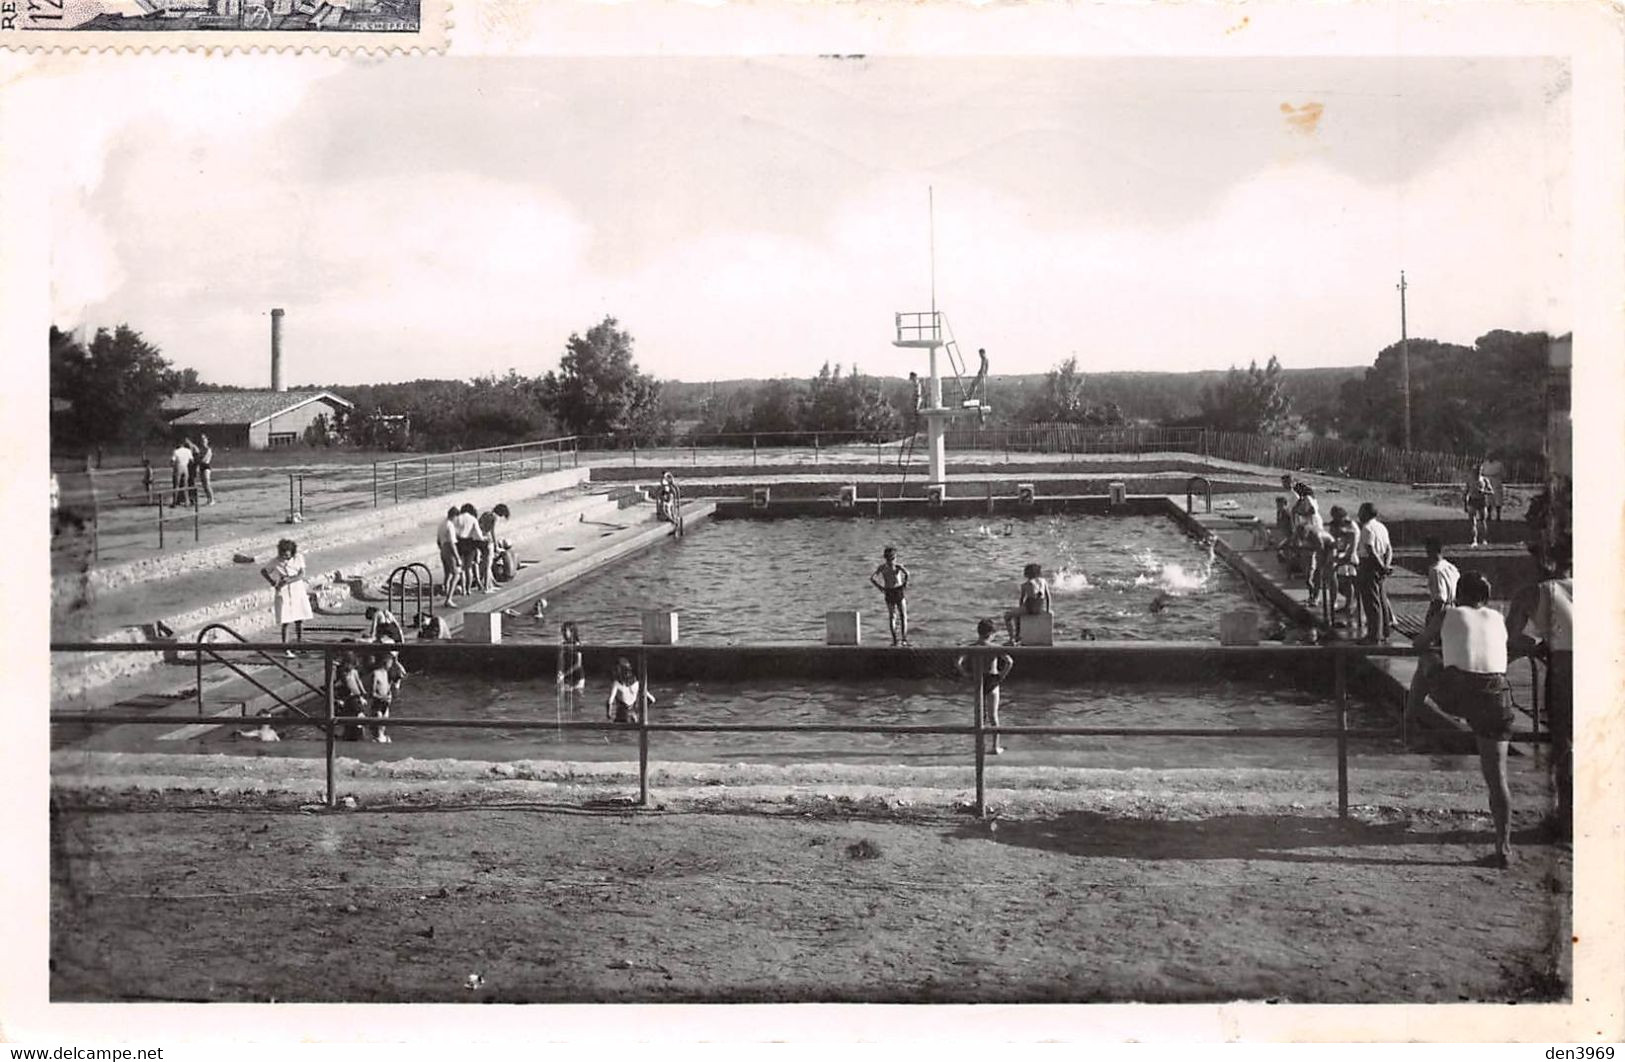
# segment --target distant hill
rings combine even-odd
[[[1088,374],[1088,401],[1092,404],[1117,403],[1130,420],[1176,421],[1198,414],[1201,389],[1224,378],[1227,369],[1186,372],[1110,372]],[[1317,407],[1335,403],[1342,382],[1363,377],[1367,366],[1283,370],[1283,386],[1292,399],[1294,412],[1305,414]],[[698,417],[702,402],[714,393],[720,397],[761,386],[766,381],[755,378],[708,382],[662,381],[662,393],[667,409],[678,419]],[[995,410],[1002,413],[1019,409],[1031,392],[1042,386],[1046,374],[994,375],[990,379],[989,393]],[[879,377],[885,391],[906,393],[906,377]]]

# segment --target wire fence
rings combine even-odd
[[[650,763],[654,736],[662,734],[709,734],[812,733],[957,736],[970,739],[967,752],[974,768],[976,814],[986,813],[986,756],[1002,735],[1042,735],[1089,738],[1134,737],[1271,740],[1308,739],[1335,741],[1337,806],[1341,817],[1349,815],[1349,741],[1359,739],[1399,739],[1403,734],[1399,727],[1354,729],[1349,725],[1348,669],[1351,658],[1417,655],[1408,647],[1346,645],[1269,647],[1268,658],[1330,668],[1335,704],[1335,726],[1251,728],[993,725],[988,714],[984,682],[975,681],[975,702],[966,705],[972,717],[964,724],[662,722],[649,688],[649,659],[686,651],[673,646],[619,645],[589,647],[597,652],[635,660],[637,683],[626,721],[412,717],[342,712],[335,663],[343,653],[376,647],[333,643],[298,643],[299,652],[321,654],[323,680],[317,685],[301,682],[320,693],[321,708],[307,720],[324,734],[325,802],[335,807],[338,797],[336,758],[341,732],[358,727],[481,729],[504,731],[543,730],[636,733],[638,746],[638,804],[650,802]],[[201,691],[197,716],[113,711],[55,712],[50,717],[51,725],[95,727],[116,725],[171,726],[196,725],[204,711]],[[287,646],[281,643],[199,643],[163,643],[156,651],[191,651],[200,670],[203,660],[242,654],[281,665]],[[1053,661],[1056,650],[1008,646],[974,646],[948,650],[963,659],[963,670],[974,676],[986,675],[997,657],[1048,653]],[[51,645],[52,653],[152,652],[156,648],[91,642],[64,642]],[[490,654],[555,654],[553,646],[479,646],[483,660]],[[413,654],[467,653],[471,647],[442,642],[412,646]],[[1545,742],[1550,736],[1536,731],[1514,733],[1515,740]],[[1219,648],[1208,652],[1258,654],[1258,647]],[[282,700],[286,708],[308,716],[294,702]]]
[[[1202,441],[1202,454],[1235,461],[1280,468],[1340,474],[1350,478],[1397,483],[1463,483],[1482,458],[1468,455],[1406,450],[1388,446],[1320,437],[1292,440],[1230,432],[1206,431]],[[1503,461],[1504,482],[1543,482],[1545,473],[1542,461],[1524,459]]]
[[[929,463],[922,435],[874,431],[690,433],[566,436],[455,452],[419,455],[352,465],[304,465],[277,471],[220,469],[212,474],[212,488],[240,508],[242,498],[266,513],[279,510],[288,523],[421,500],[588,464],[626,464],[653,469],[747,464],[752,468],[870,468],[876,474],[912,475]],[[1101,426],[1054,423],[1014,427],[971,425],[950,428],[943,437],[947,451],[1017,460],[1024,455],[1187,454],[1271,468],[1311,471],[1382,482],[1414,484],[1463,484],[1478,460],[1468,455],[1407,451],[1380,445],[1322,438],[1289,440],[1196,427]],[[123,513],[113,520],[117,528],[151,528],[150,544],[165,549],[200,543],[211,522],[223,521],[205,507],[206,490],[200,483],[169,487],[149,476],[111,491],[94,488],[95,474],[62,472],[65,517],[89,524],[90,553],[100,563],[100,529],[105,514]],[[1545,471],[1541,460],[1504,460],[1503,482],[1543,483]],[[138,513],[150,508],[150,520]]]

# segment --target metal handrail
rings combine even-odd
[[[1349,656],[1416,656],[1419,651],[1409,646],[1372,646],[1332,644],[1315,646],[1215,647],[1219,653],[1246,653],[1303,658],[1332,656],[1338,725],[1333,727],[1216,729],[1200,728],[1021,726],[989,726],[983,716],[982,684],[977,682],[976,716],[972,725],[706,723],[654,723],[650,718],[651,702],[643,699],[636,722],[625,724],[592,721],[503,720],[390,717],[388,726],[514,730],[539,729],[626,731],[634,728],[639,736],[639,804],[648,805],[649,737],[652,733],[812,732],[971,735],[975,736],[976,811],[985,815],[985,744],[988,736],[1031,734],[1070,736],[1177,736],[1275,739],[1336,738],[1339,816],[1348,817],[1348,743],[1351,738],[1399,737],[1402,729],[1352,729],[1347,725],[1348,693],[1346,667]],[[306,644],[305,648],[323,653],[326,689],[309,688],[327,698],[327,715],[316,722],[325,732],[328,806],[336,804],[335,735],[337,726],[379,722],[370,716],[337,716],[332,681],[332,657],[347,647],[330,643]],[[170,723],[173,717],[112,713],[52,713],[51,723]],[[648,692],[648,658],[688,647],[586,645],[579,647],[637,657],[642,692]],[[977,662],[993,654],[1055,654],[1056,647],[956,647],[954,651]],[[53,652],[132,652],[148,648],[127,643],[65,642],[50,645]],[[281,643],[243,643],[235,646],[207,646],[200,641],[195,648],[218,656],[219,650],[263,653],[281,648]],[[430,654],[467,650],[464,644],[428,642],[413,649]],[[482,646],[481,653],[535,653],[534,645]],[[1550,733],[1516,732],[1511,738],[1521,741],[1551,741]]]
[[[198,715],[204,715],[204,698],[202,672],[204,650],[216,661],[288,709],[306,718],[311,718],[308,714],[265,685],[220,654],[218,647],[206,640],[205,636],[214,631],[223,631],[247,646],[254,645],[225,623],[212,623],[201,629],[198,633],[194,656],[196,668],[196,692]],[[272,651],[261,648],[256,650],[265,662],[275,666],[307,687],[314,695],[323,695],[323,690],[313,685],[302,675],[272,655]]]
[[[912,342],[933,341],[939,344],[942,342],[942,312],[933,310],[918,312],[899,312],[895,314],[896,342]]]
[[[429,588],[427,616],[432,619],[434,615],[434,575],[427,565],[421,562],[412,562],[394,568],[385,583],[387,605],[398,617],[406,611],[405,603],[406,593],[405,576],[410,573],[414,581],[414,604],[416,613],[423,614],[423,588],[426,582]],[[398,585],[400,590],[400,609],[395,608],[395,590]]]

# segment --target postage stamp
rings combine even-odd
[[[260,47],[286,44],[321,47],[436,48],[444,45],[446,0],[0,0],[0,48],[195,47]]]

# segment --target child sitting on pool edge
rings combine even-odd
[[[1047,582],[1042,576],[1042,565],[1030,562],[1023,570],[1023,581],[1020,588],[1017,606],[1004,612],[1003,616],[1009,643],[1018,646],[1021,642],[1021,616],[1050,614],[1052,610],[1050,591]]]

